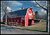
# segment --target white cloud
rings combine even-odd
[[[37,2],[34,1],[30,1],[35,3]]]
[[[36,3],[36,2],[40,3],[40,1],[32,1],[30,2]]]
[[[9,7],[6,8],[9,10],[11,10],[11,8]]]
[[[39,7],[41,6],[37,5],[35,6]]]
[[[42,12],[45,10],[41,9],[41,13]]]
[[[41,9],[39,13],[39,15],[44,15],[48,12],[43,9]]]
[[[7,7],[7,11],[10,12],[11,12],[11,8],[9,7]]]
[[[45,13],[47,12],[43,9],[41,9],[41,12]]]

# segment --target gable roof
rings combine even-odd
[[[25,16],[27,11],[27,9],[22,9],[24,10],[13,11],[15,12],[10,12],[10,14],[16,14],[18,16]]]
[[[26,9],[19,10],[11,12],[10,11],[7,15],[9,16],[6,18],[14,18],[18,16],[19,17],[24,17],[26,14],[28,8]],[[5,18],[5,14],[4,17],[2,18]]]

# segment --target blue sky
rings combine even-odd
[[[40,15],[42,15],[46,14],[47,11],[46,11],[38,6],[35,1],[3,1],[4,3],[3,8],[4,6],[4,5],[8,7],[10,8],[7,8],[13,10],[11,11],[16,11],[22,9],[23,8],[27,8],[32,7],[33,12],[38,11]],[[47,4],[46,1],[37,1],[39,4],[46,8]],[[4,15],[4,12],[2,12],[2,15]],[[7,5],[5,5],[5,4],[6,4]]]
[[[12,11],[16,11],[22,9],[23,8],[27,8],[32,7],[33,11],[33,12],[38,11],[40,15],[41,14],[45,14],[46,12],[46,11],[39,7],[35,2],[35,1],[8,1],[6,2],[8,5],[12,10]],[[46,6],[47,6],[47,5],[46,1],[36,1],[43,6],[43,7]],[[43,11],[43,12],[42,13],[42,11]]]
[[[33,9],[33,11],[39,11],[41,8],[37,6],[37,4],[33,1],[34,2],[30,1],[8,1],[6,2],[8,5],[12,10],[13,11],[15,11],[23,7],[23,8],[27,8],[32,7]],[[46,1],[41,1],[39,2],[43,5],[46,5]]]

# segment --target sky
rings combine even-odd
[[[37,10],[42,9],[33,1],[7,1],[4,3],[8,3],[5,5],[8,5],[12,10],[13,11],[20,9],[23,7],[23,8],[27,8],[32,7],[33,9],[33,11],[39,11]],[[36,1],[39,3],[45,6],[46,6],[46,1]]]
[[[21,10],[20,9],[24,8],[28,8],[32,7],[33,12],[38,11],[40,15],[43,15],[47,13],[47,11],[46,11],[40,7],[38,7],[40,6],[35,3],[38,2],[40,5],[46,8],[48,7],[46,7],[47,5],[46,1],[36,1],[36,2],[34,1],[2,1],[5,3],[2,5],[4,8],[4,5],[8,7],[7,8],[9,12],[12,12],[10,11],[11,9],[13,13],[13,11]],[[4,12],[2,10],[2,15],[4,15]]]

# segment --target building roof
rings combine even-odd
[[[28,8],[26,9],[19,10],[11,12],[10,12],[6,15],[8,15],[8,18],[14,18],[18,16],[19,17],[24,17],[26,14]],[[4,17],[2,18],[5,18],[5,14]]]

